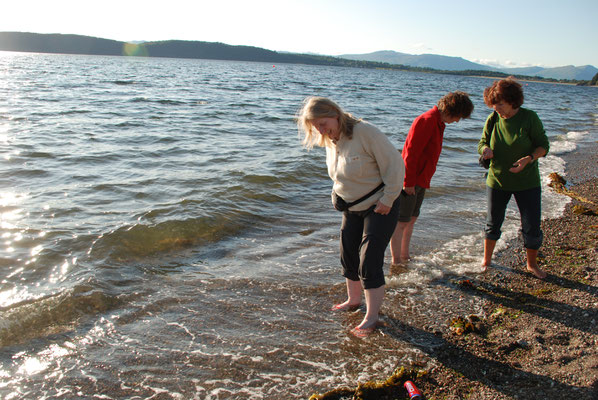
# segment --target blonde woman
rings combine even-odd
[[[344,202],[346,207],[343,211],[340,239],[341,265],[346,282],[347,300],[331,308],[338,311],[355,309],[360,307],[363,289],[365,295],[366,313],[361,323],[352,330],[353,334],[360,337],[366,336],[373,332],[378,325],[380,309],[383,301],[385,280],[383,269],[385,252],[398,220],[398,198],[403,185],[404,167],[401,155],[382,132],[374,126],[345,112],[332,100],[321,97],[308,97],[296,118],[305,148],[311,149],[315,146],[325,147],[328,172],[333,182],[332,198],[336,209],[343,208],[337,205]]]

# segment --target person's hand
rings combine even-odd
[[[414,195],[415,193],[415,187],[404,187],[403,190],[409,195]]]
[[[492,159],[493,157],[493,152],[491,148],[487,147],[485,147],[482,153],[482,155],[484,159]]]
[[[532,162],[532,157],[530,156],[526,156],[522,158],[521,158],[514,163],[512,168],[508,170],[513,173],[518,173],[523,170],[526,166]]]
[[[387,215],[391,211],[391,207],[390,207],[379,201],[378,201],[375,210],[374,208],[374,212],[383,215]]]

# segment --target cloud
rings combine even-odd
[[[510,60],[506,60],[508,61],[505,61],[505,66],[510,67],[529,67],[538,66],[542,66],[544,65],[524,62],[518,62]]]
[[[474,59],[473,62],[484,65],[496,67],[502,67],[502,65],[499,60],[493,59]]]
[[[413,43],[409,45],[409,48],[416,52],[427,52],[432,50],[433,49],[424,43]]]
[[[493,67],[508,68],[519,68],[537,66],[542,66],[542,65],[524,62],[519,62],[511,60],[507,60],[503,61],[496,59],[474,59],[473,62],[480,64],[489,66]]]

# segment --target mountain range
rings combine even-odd
[[[212,42],[174,40],[150,42],[124,42],[80,35],[64,34],[44,34],[20,32],[0,32],[0,51],[125,56],[139,56],[185,58],[307,64],[352,67],[401,69],[430,72],[474,75],[499,74],[515,75],[519,77],[538,77],[551,80],[566,80],[589,81],[598,73],[598,69],[589,65],[581,67],[569,66],[554,68],[531,67],[527,68],[494,68],[466,60],[462,58],[430,54],[414,55],[390,51],[379,51],[374,53],[333,56],[279,52],[251,46],[237,46]]]
[[[427,54],[415,55],[387,50],[364,54],[345,54],[337,57],[346,59],[379,62],[425,68],[430,68],[451,71],[477,70],[484,71],[494,71],[516,75],[535,76],[560,80],[589,80],[598,73],[598,69],[591,65],[579,66],[575,66],[571,65],[551,68],[535,67],[508,68],[502,67],[493,67],[472,62],[460,57],[455,57],[431,54]]]

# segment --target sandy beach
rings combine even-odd
[[[489,272],[456,282],[454,289],[460,292],[460,299],[475,296],[484,299],[484,315],[463,315],[463,320],[448,319],[440,330],[423,321],[407,324],[395,321],[383,327],[381,332],[404,340],[416,336],[424,338],[435,346],[422,347],[427,359],[424,365],[399,365],[394,376],[380,378],[353,388],[347,388],[312,397],[316,399],[397,399],[408,398],[402,385],[406,378],[414,380],[426,399],[547,399],[570,398],[591,400],[598,398],[598,252],[598,142],[590,146],[567,156],[566,176],[568,193],[574,197],[560,218],[543,220],[544,242],[540,252],[540,265],[549,275],[544,281],[536,278],[525,269],[525,252],[521,239],[513,240],[506,249],[496,255],[493,267]],[[393,299],[388,299],[387,318],[391,312]],[[443,309],[443,305],[433,304],[427,306]],[[542,190],[555,190],[545,186]]]

